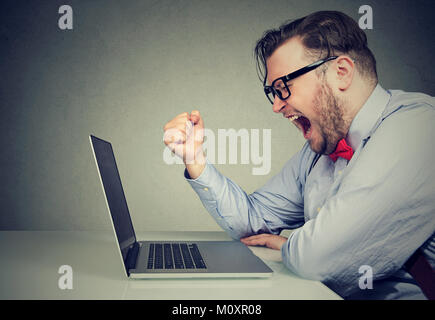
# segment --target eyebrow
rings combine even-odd
[[[286,87],[285,86],[285,85],[283,81],[281,81],[277,83],[279,84],[274,86],[281,89]]]

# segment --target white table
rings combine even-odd
[[[282,263],[279,251],[258,247],[249,247],[274,271],[274,275],[267,279],[166,279],[140,280],[128,279],[124,273],[113,232],[41,231],[0,231],[0,287],[0,299],[122,299],[201,300],[237,300],[330,299],[342,299],[320,282],[302,279],[290,272]],[[231,240],[224,232],[147,232],[136,235],[138,240]],[[61,290],[58,284],[59,279],[63,274],[58,273],[61,265],[69,265],[72,269],[72,280],[73,288]]]

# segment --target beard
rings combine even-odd
[[[314,100],[314,108],[317,112],[319,116],[318,120],[316,124],[319,134],[317,141],[313,139],[310,142],[310,146],[313,151],[319,154],[330,154],[335,151],[337,145],[340,140],[346,137],[351,121],[346,119],[345,116],[346,105],[344,101],[334,95],[329,85],[324,80],[321,86],[320,85],[319,91]]]

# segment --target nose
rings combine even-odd
[[[273,106],[273,112],[278,113],[282,111],[280,110],[283,110],[286,104],[285,101],[281,100],[278,96],[279,95],[275,95]]]

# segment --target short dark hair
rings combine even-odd
[[[355,20],[341,12],[335,11],[319,11],[309,15],[283,24],[277,29],[268,30],[264,33],[262,38],[257,41],[254,51],[254,55],[257,63],[257,73],[265,85],[267,76],[267,67],[266,62],[276,49],[290,39],[296,37],[300,38],[306,50],[306,55],[314,60],[335,55],[346,54],[352,58],[355,62],[356,67],[360,74],[372,82],[377,83],[376,61],[373,54],[367,45],[367,38],[363,30],[361,30]]]

